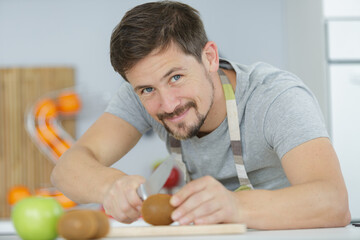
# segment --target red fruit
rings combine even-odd
[[[171,188],[176,187],[179,182],[180,178],[180,174],[179,170],[175,167],[174,167],[171,172],[168,178],[163,187],[166,188],[170,189]]]

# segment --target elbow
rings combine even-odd
[[[344,222],[342,224],[343,227],[346,226],[351,223],[351,214],[349,208],[344,215]]]
[[[333,224],[330,226],[324,226],[327,227],[344,227],[350,224],[351,220],[351,215],[349,209],[346,210],[338,211],[334,216]]]
[[[349,207],[348,194],[346,188],[344,186],[343,193],[338,195],[339,196],[338,209],[337,213],[338,211],[339,226],[343,227],[348,225],[351,221],[351,215]]]
[[[351,214],[348,205],[348,203],[345,203],[343,207],[339,206],[336,212],[336,219],[335,221],[336,227],[344,227],[351,223]]]
[[[328,227],[344,227],[351,223],[351,214],[349,208],[348,197],[347,192],[346,192],[342,194],[338,194],[337,200],[332,201],[332,203],[330,207],[329,212],[332,212],[332,216],[333,222],[332,220],[333,225]]]

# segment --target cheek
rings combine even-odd
[[[159,106],[160,106],[158,102],[153,100],[145,100],[147,101],[142,101],[142,103],[145,109],[153,118],[157,119],[156,114],[157,114],[159,110]]]
[[[204,84],[198,89],[202,89],[201,90],[195,93],[194,92],[195,100],[199,105],[198,107],[201,108],[207,108],[211,101],[212,95],[213,95],[213,91],[211,87],[211,86],[206,85]]]

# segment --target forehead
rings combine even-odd
[[[191,55],[186,54],[175,44],[170,44],[168,47],[161,50],[157,49],[153,51],[147,56],[134,65],[127,73],[127,78],[132,85],[137,84],[138,81],[145,78],[150,81],[162,78],[169,70],[175,68],[188,69],[189,66],[193,66],[194,62],[198,61]]]

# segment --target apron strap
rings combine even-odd
[[[225,97],[226,101],[227,119],[230,138],[232,151],[233,152],[234,160],[238,177],[240,183],[240,187],[238,190],[252,189],[253,188],[248,177],[244,164],[242,154],[242,150],[240,130],[239,123],[240,123],[237,109],[237,105],[234,92],[231,84],[229,80],[223,71],[219,67],[218,73],[220,77]]]
[[[181,171],[183,175],[184,181],[186,183],[190,181],[191,181],[190,175],[188,172],[185,164],[182,157],[181,143],[180,140],[174,138],[173,136],[169,135],[168,134],[168,139],[170,147],[171,154],[170,157],[172,157],[174,161]]]

